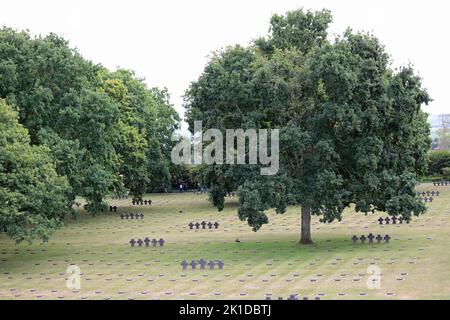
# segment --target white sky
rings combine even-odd
[[[180,0],[140,1],[90,0],[43,0],[35,1],[13,0],[2,0],[0,4],[0,24],[19,29],[27,29],[33,34],[46,34],[52,31],[63,36],[87,58],[113,69],[118,66],[134,70],[151,86],[167,87],[171,93],[172,101],[180,113],[184,114],[181,97],[191,81],[196,80],[202,71],[211,51],[237,43],[245,45],[252,39],[267,34],[271,15],[302,7],[306,9],[331,9],[334,19],[330,32],[340,34],[349,26],[355,30],[372,31],[387,48],[396,66],[412,63],[424,79],[424,84],[435,101],[424,109],[431,114],[450,113],[450,96],[445,77],[450,76],[448,34],[450,27],[450,21],[448,17],[449,1],[443,0],[412,1],[402,0],[376,0],[371,1],[351,0],[305,0],[301,1],[287,0]]]

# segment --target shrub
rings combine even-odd
[[[442,169],[442,174],[444,179],[450,179],[450,167],[446,167]]]
[[[449,168],[450,166],[450,151],[442,150],[438,150],[440,151],[431,151],[428,156],[429,160],[428,169],[428,174],[431,175],[439,175],[443,174],[443,168]]]

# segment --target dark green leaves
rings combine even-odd
[[[48,147],[42,146],[30,146],[28,132],[17,121],[16,113],[0,99],[0,204],[0,229],[5,230],[9,236],[19,242],[24,240],[30,241],[36,237],[46,241],[53,230],[62,224],[64,216],[69,211],[71,190],[65,177],[57,175]]]
[[[278,213],[283,213],[287,205],[296,204],[308,207],[313,215],[321,215],[324,222],[340,221],[343,210],[353,204],[357,211],[366,213],[379,210],[406,218],[423,213],[426,207],[414,196],[415,179],[426,169],[426,154],[429,148],[429,131],[425,115],[419,107],[431,99],[410,67],[395,71],[390,69],[388,54],[376,38],[369,34],[355,33],[348,30],[333,42],[327,40],[327,28],[332,18],[328,11],[308,12],[297,10],[282,16],[275,15],[271,21],[271,35],[266,39],[258,39],[255,45],[247,48],[230,47],[213,57],[198,80],[187,91],[187,119],[191,126],[194,120],[203,120],[203,128],[217,128],[223,130],[230,128],[280,128],[280,171],[275,177],[261,177],[254,166],[212,166],[203,168],[205,181],[210,186],[212,203],[222,210],[224,193],[229,187],[239,188],[239,218],[246,219],[255,231],[267,222],[266,209],[275,208]]]

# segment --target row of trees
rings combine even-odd
[[[209,188],[211,202],[221,211],[228,191],[238,190],[239,200],[238,215],[256,231],[269,221],[264,211],[274,207],[277,213],[284,213],[288,205],[301,206],[301,244],[312,244],[310,228],[311,215],[320,215],[323,222],[341,221],[344,208],[354,205],[357,212],[368,213],[377,210],[407,219],[425,212],[425,205],[416,198],[414,189],[418,177],[426,174],[427,154],[430,147],[429,126],[420,106],[431,100],[411,66],[394,71],[390,66],[389,56],[375,36],[349,31],[331,41],[327,31],[333,16],[326,10],[316,12],[297,10],[272,17],[270,36],[255,40],[250,46],[231,46],[214,54],[197,81],[192,83],[186,94],[186,118],[191,130],[195,120],[202,120],[204,129],[280,129],[279,170],[275,176],[260,176],[261,165],[210,165],[192,169],[196,181]],[[170,177],[170,135],[178,126],[178,118],[164,90],[150,89],[130,71],[120,70],[113,72],[84,59],[62,39],[54,35],[32,38],[26,33],[5,28],[0,30],[0,79],[1,117],[9,124],[0,127],[2,131],[0,161],[0,203],[6,203],[0,210],[0,227],[16,240],[27,240],[37,236],[46,239],[50,231],[57,227],[77,196],[87,199],[86,209],[94,214],[104,208],[103,199],[109,192],[123,193],[128,190],[137,199],[148,189],[161,187]],[[181,168],[172,171],[179,180],[187,173]]]
[[[146,190],[159,189],[170,182],[170,166],[171,134],[179,126],[179,116],[170,104],[167,91],[149,87],[132,72],[120,69],[112,72],[101,66],[85,59],[63,39],[53,34],[43,37],[32,38],[27,32],[18,32],[9,28],[2,28],[0,32],[0,99],[1,134],[0,165],[0,228],[17,241],[30,240],[36,236],[45,240],[53,229],[57,227],[78,196],[86,199],[86,209],[94,214],[104,209],[103,198],[113,192],[119,194],[129,193],[135,198],[140,198]]]

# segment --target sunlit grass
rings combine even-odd
[[[208,203],[206,195],[182,194],[148,195],[153,201],[152,206],[131,206],[131,200],[110,200],[110,204],[119,206],[119,212],[90,217],[81,210],[77,221],[68,220],[65,227],[55,233],[48,244],[16,244],[0,234],[0,299],[7,299],[265,299],[266,294],[272,294],[273,299],[298,294],[299,298],[321,295],[321,299],[386,299],[415,298],[426,299],[450,299],[450,251],[447,247],[450,242],[450,188],[423,184],[417,190],[438,190],[442,193],[430,204],[428,213],[409,224],[380,226],[377,221],[379,214],[366,216],[347,211],[341,223],[321,224],[314,218],[312,227],[314,246],[299,246],[299,208],[291,207],[284,216],[269,212],[270,223],[256,233],[236,216],[236,199],[228,198],[225,210],[220,213]],[[225,264],[223,270],[182,270],[180,264],[182,260],[222,260]],[[66,269],[71,263],[80,266],[82,273],[81,291],[75,293],[66,288]],[[352,244],[350,239],[353,234],[359,235],[371,233],[392,236],[391,244]],[[367,289],[367,268],[372,263],[382,269],[381,290]],[[131,248],[128,240],[147,237],[167,240],[163,248]],[[189,230],[188,223],[202,220],[221,223],[218,230]],[[119,215],[127,212],[141,212],[145,214],[144,220],[120,220]]]

